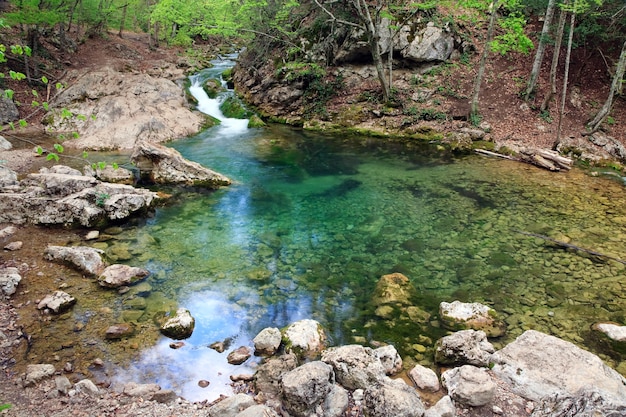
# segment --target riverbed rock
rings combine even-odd
[[[265,328],[254,337],[253,341],[255,348],[255,354],[260,355],[271,355],[275,354],[279,347],[282,340],[282,336],[280,330],[277,328]]]
[[[325,399],[331,390],[334,383],[334,373],[331,366],[321,361],[313,361],[298,367],[284,375],[281,382],[282,390],[283,403],[288,412],[295,417],[307,417],[313,415],[327,415],[323,411],[323,404]],[[321,412],[317,412],[318,407]]]
[[[263,393],[264,397],[273,398],[281,394],[281,381],[283,375],[297,367],[298,360],[296,355],[292,353],[288,353],[277,357],[273,357],[260,365],[254,375],[254,385],[257,391]]]
[[[151,383],[145,384],[141,384],[134,382],[129,382],[124,385],[122,390],[123,394],[133,397],[147,399],[151,398],[154,393],[158,392],[162,388],[157,384]]]
[[[97,278],[98,284],[103,287],[112,288],[118,288],[124,286],[128,286],[144,279],[151,274],[150,272],[142,268],[119,264],[115,264],[107,267],[104,270]]]
[[[498,337],[503,335],[506,330],[506,323],[498,318],[497,313],[491,308],[485,305],[478,303],[464,303],[457,300],[451,303],[441,302],[439,309],[439,318],[441,323],[446,329],[453,330],[460,330],[471,329],[484,331],[488,337]]]
[[[442,338],[437,341],[435,349],[435,362],[444,365],[459,365],[468,364],[478,366],[487,366],[495,349],[487,339],[485,332],[472,330],[462,330]]]
[[[13,146],[5,137],[1,136],[0,137],[0,150],[9,150],[13,148]]]
[[[169,317],[165,314],[161,315],[158,320],[161,321],[160,328],[161,333],[167,337],[177,340],[189,338],[193,332],[195,325],[195,320],[187,308],[179,308],[173,316]]]
[[[281,417],[275,410],[265,405],[261,404],[257,404],[249,407],[239,413],[234,416],[236,417]],[[222,417],[222,415],[218,416]]]
[[[249,347],[245,346],[241,346],[228,354],[227,359],[227,363],[235,365],[239,365],[243,363],[250,358],[252,354]]]
[[[430,392],[437,392],[440,388],[440,384],[439,379],[436,373],[431,369],[421,365],[417,364],[409,371],[408,376],[419,389]]]
[[[77,382],[74,386],[77,392],[83,393],[90,396],[97,396],[100,392],[97,386],[90,379],[84,379]]]
[[[44,250],[44,259],[66,265],[86,274],[93,276],[98,276],[105,270],[106,264],[103,258],[104,251],[90,247],[82,246],[71,247],[50,245]]]
[[[20,250],[23,246],[23,242],[21,241],[13,241],[4,246],[4,249],[8,251],[15,251]]]
[[[437,403],[430,408],[424,413],[424,417],[456,417],[456,409],[449,395],[446,395],[440,399]]]
[[[85,176],[74,170],[61,170],[56,166],[52,168],[42,168],[39,173],[30,174],[16,185],[1,188],[0,197],[0,222],[8,222],[16,224],[23,224],[27,223],[47,225],[79,225],[87,227],[104,224],[113,220],[123,219],[135,213],[147,210],[159,198],[156,192],[127,185],[102,182],[91,176]]]
[[[0,239],[4,239],[11,236],[17,232],[17,228],[14,226],[8,226],[1,229],[0,230]]]
[[[0,164],[0,190],[6,189],[7,192],[14,187],[18,186],[18,178],[16,172]]]
[[[374,352],[379,359],[385,371],[386,375],[394,375],[398,373],[402,370],[403,363],[402,359],[396,349],[393,345],[387,345],[381,347],[374,350]]]
[[[31,364],[26,366],[26,372],[22,376],[22,386],[27,387],[35,385],[41,381],[50,377],[55,374],[55,369],[54,365],[50,364]]]
[[[617,342],[626,342],[626,327],[615,323],[603,322],[601,323],[597,323],[592,326],[592,329],[600,332],[606,335],[610,339]]]
[[[400,273],[394,273],[382,276],[377,283],[371,301],[374,306],[389,305],[407,306],[412,304],[412,298],[417,295],[417,291],[411,283],[408,277]]]
[[[120,324],[115,324],[108,327],[105,332],[105,338],[108,340],[117,340],[127,338],[133,336],[135,332],[135,326],[130,323],[118,323]]]
[[[208,409],[207,416],[210,417],[234,417],[243,411],[257,404],[250,395],[239,393],[224,399]]]
[[[4,125],[5,124],[17,120],[19,117],[19,111],[14,101],[8,98],[3,94],[0,97],[0,124]]]
[[[287,351],[291,351],[299,355],[309,357],[317,355],[326,347],[327,337],[320,323],[314,320],[308,319],[304,319],[290,324],[282,333],[283,342]]]
[[[97,166],[95,167],[88,165],[83,168],[84,175],[92,176],[104,182],[132,185],[136,182],[135,174],[132,171],[122,167],[115,167],[111,165],[107,165],[103,167]]]
[[[47,309],[55,313],[61,313],[66,311],[72,307],[76,302],[76,298],[63,291],[55,291],[54,293],[47,295],[36,305],[39,310]]]
[[[575,417],[626,416],[626,403],[616,399],[603,393],[599,393],[592,387],[582,388],[573,394],[554,394],[545,398],[537,405],[531,417]]]
[[[591,388],[602,396],[611,398],[626,405],[626,379],[614,370],[610,368],[597,356],[561,339],[533,330],[528,330],[514,341],[492,355],[491,362],[494,364],[492,370],[494,374],[511,385],[513,392],[529,400],[538,401],[550,396],[575,396],[580,389]]]
[[[371,385],[387,378],[385,370],[380,360],[373,349],[359,345],[345,345],[330,348],[322,352],[321,360],[333,367],[337,382],[344,387],[351,390],[358,389],[365,389]]]
[[[14,267],[5,267],[0,269],[0,289],[4,295],[9,296],[13,295],[16,291],[18,285],[22,278],[20,274],[19,269]]]
[[[44,118],[47,132],[61,132],[74,131],[79,133],[78,138],[65,141],[63,146],[81,149],[101,150],[132,149],[138,141],[164,142],[198,133],[204,121],[203,116],[189,109],[182,88],[171,80],[142,73],[118,72],[109,66],[95,71],[91,69],[85,72],[71,71],[66,77],[69,87],[62,91],[51,104],[52,109]],[[60,113],[64,108],[75,114],[88,115],[85,119],[76,117],[63,118]]]
[[[230,179],[199,164],[199,163],[187,160],[176,150],[160,145],[143,141],[136,145],[131,156],[131,161],[135,163],[140,172],[141,179],[157,184],[169,184],[185,186],[191,186],[211,188],[216,188],[232,184]]]
[[[363,406],[365,415],[369,417],[419,417],[423,416],[425,409],[417,392],[400,380],[395,380],[387,379],[387,380],[370,385],[364,392]]]
[[[442,382],[448,393],[453,400],[461,404],[473,407],[477,407],[485,405],[492,401],[495,396],[497,387],[495,383],[491,378],[486,369],[477,367],[470,365],[463,365],[463,366],[445,371],[442,375]]]

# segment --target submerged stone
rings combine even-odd
[[[497,313],[491,308],[485,305],[478,303],[464,303],[457,300],[451,303],[444,302],[440,303],[439,314],[440,323],[447,329],[452,330],[463,330],[467,329],[482,330],[490,337],[498,337],[503,335],[506,330],[506,323],[498,318]]]

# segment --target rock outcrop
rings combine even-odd
[[[110,221],[127,218],[131,215],[149,209],[158,198],[157,193],[147,190],[126,185],[101,182],[94,177],[82,175],[79,171],[63,166],[58,165],[51,168],[42,168],[39,173],[30,174],[17,184],[10,176],[4,176],[5,180],[0,180],[0,222],[7,222],[17,224],[62,225],[79,225],[87,227],[104,224]]]
[[[231,184],[231,180],[226,177],[203,166],[195,162],[186,160],[179,152],[174,149],[160,145],[144,141],[137,144],[131,156],[131,161],[138,167],[142,179],[157,184],[170,184],[188,186],[193,186],[211,188],[217,188]]]
[[[70,86],[61,93],[51,105],[56,109],[46,115],[47,130],[54,133],[71,132],[79,132],[79,138],[64,142],[65,146],[81,149],[96,150],[132,149],[138,141],[164,142],[194,134],[199,131],[205,119],[201,114],[191,111],[187,104],[183,89],[173,81],[144,74],[122,73],[108,67],[97,71],[69,74]],[[67,109],[74,115],[81,115],[85,117],[70,116],[65,118],[61,109]]]

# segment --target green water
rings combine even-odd
[[[624,325],[626,265],[554,245],[519,232],[539,234],[626,260],[626,194],[622,183],[601,177],[591,177],[581,171],[551,173],[523,164],[477,156],[443,158],[424,148],[353,138],[333,138],[277,127],[260,130],[241,130],[225,136],[213,130],[172,145],[185,156],[232,178],[235,185],[212,192],[181,193],[140,227],[129,228],[106,250],[111,254],[123,247],[131,255],[126,262],[145,267],[154,273],[148,280],[153,292],[146,297],[148,313],[153,303],[187,306],[198,321],[186,354],[166,348],[168,340],[160,340],[160,355],[174,355],[156,360],[154,349],[133,365],[133,373],[154,376],[156,364],[174,366],[176,377],[158,370],[163,385],[181,386],[177,378],[187,379],[186,395],[197,400],[206,394],[192,389],[181,363],[205,363],[209,368],[225,358],[206,348],[209,343],[231,337],[243,345],[265,326],[282,327],[300,318],[314,318],[324,325],[333,344],[386,342],[394,344],[405,357],[425,364],[432,360],[432,344],[443,332],[436,319],[440,301],[482,302],[494,307],[508,323],[507,335],[495,342],[498,347],[530,328],[559,336],[599,353],[610,365],[617,366],[624,358],[601,342],[589,329],[594,322],[610,320]],[[377,317],[369,300],[380,276],[394,272],[404,273],[418,291],[411,303],[430,314],[430,318]],[[134,319],[146,322],[149,313]]]

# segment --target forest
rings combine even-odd
[[[44,88],[48,78],[37,62],[49,53],[41,46],[42,38],[61,50],[72,51],[87,38],[124,36],[125,31],[147,33],[152,48],[175,46],[193,54],[194,46],[202,43],[239,48],[246,45],[247,64],[254,66],[271,61],[276,70],[282,70],[285,77],[305,82],[314,100],[327,100],[334,87],[327,81],[320,84],[327,74],[326,69],[338,63],[331,53],[336,44],[348,36],[347,29],[357,31],[369,51],[368,59],[376,67],[379,101],[390,104],[398,96],[393,77],[394,67],[403,66],[391,46],[402,33],[407,22],[428,21],[453,33],[462,45],[459,62],[472,62],[474,73],[472,91],[466,95],[469,105],[468,119],[477,126],[481,118],[479,99],[486,64],[492,56],[520,56],[530,69],[520,82],[519,94],[543,118],[558,119],[557,142],[561,131],[561,120],[564,114],[573,54],[582,62],[601,60],[605,67],[600,80],[607,90],[603,101],[584,123],[589,133],[615,121],[611,113],[616,98],[623,97],[624,71],[626,64],[626,3],[619,0],[498,0],[426,1],[356,0],[329,1],[319,0],[252,1],[108,0],[19,0],[2,5],[1,23],[5,31],[1,59],[10,65],[2,75],[16,79],[25,78],[32,85]],[[540,81],[548,86],[539,98],[536,89]]]

